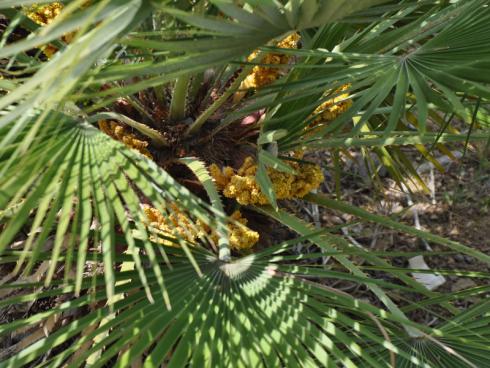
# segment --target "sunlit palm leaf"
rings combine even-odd
[[[488,44],[488,28],[490,13],[485,1],[469,1],[462,4],[457,4],[433,16],[426,22],[423,31],[419,31],[420,18],[400,29],[381,28],[375,32],[375,38],[369,33],[356,35],[340,44],[340,51],[312,50],[282,50],[282,52],[304,58],[304,62],[298,63],[288,83],[268,88],[269,92],[282,91],[275,103],[282,103],[281,108],[267,120],[265,132],[278,129],[286,129],[291,133],[278,141],[285,151],[295,147],[294,136],[302,137],[305,145],[317,138],[321,138],[326,134],[337,133],[348,127],[350,137],[355,137],[364,131],[382,132],[386,138],[399,127],[407,125],[404,117],[407,110],[407,93],[411,90],[417,102],[418,123],[421,135],[426,132],[427,102],[442,110],[456,113],[469,124],[471,116],[460,101],[459,93],[490,98],[486,75],[475,73],[477,65],[483,65],[490,61],[490,52],[483,45]],[[354,102],[350,109],[332,122],[305,135],[305,130],[311,122],[311,113],[322,101],[335,97],[335,93],[322,98],[328,84],[331,89],[350,83]],[[382,110],[389,96],[393,96],[390,109],[385,114]],[[386,115],[386,119],[380,123],[371,120],[374,115]],[[441,24],[451,19],[451,27],[443,28]],[[480,19],[477,23],[468,24],[476,18]],[[351,119],[358,116],[352,127]],[[406,34],[413,35],[411,40]]]
[[[99,231],[104,255],[108,293],[113,294],[114,280],[113,263],[115,240],[114,236],[116,223],[121,226],[130,250],[134,245],[133,229],[135,225],[141,238],[148,239],[140,204],[142,194],[164,213],[171,211],[169,203],[182,203],[190,215],[212,226],[208,206],[180,185],[160,168],[140,154],[130,150],[86,123],[78,123],[61,114],[52,114],[43,134],[32,140],[32,148],[20,157],[10,157],[9,153],[18,149],[22,144],[22,140],[2,151],[2,168],[8,168],[10,174],[2,178],[1,207],[12,209],[0,238],[0,249],[5,250],[24,226],[28,229],[28,236],[16,270],[21,269],[28,252],[32,251],[27,268],[22,270],[27,273],[32,269],[51,231],[56,228],[56,236],[53,251],[52,262],[46,283],[50,281],[60,256],[66,251],[73,252],[74,243],[78,244],[76,291],[79,291],[86,258],[85,253],[94,239],[89,235],[94,227]],[[155,249],[146,241],[145,249],[152,263],[152,270],[157,274],[162,291],[164,287],[161,271],[155,261]],[[145,273],[137,252],[132,252],[137,268],[145,284]],[[224,213],[215,211],[213,217],[224,224]],[[65,275],[71,272],[71,262],[66,262]],[[31,224],[29,219],[33,210],[36,214]],[[71,239],[68,251],[65,243],[67,237]],[[70,229],[68,222],[72,220],[76,221]],[[8,130],[4,128],[3,133],[7,134]],[[130,226],[128,219],[133,221]]]
[[[289,366],[336,366],[340,363],[354,367],[353,359],[357,359],[372,367],[381,367],[384,363],[377,363],[376,359],[363,351],[364,339],[396,351],[389,342],[384,341],[376,321],[391,333],[398,333],[393,324],[383,322],[386,318],[391,319],[385,312],[337,291],[302,279],[300,275],[308,271],[308,267],[292,268],[269,260],[259,253],[225,264],[210,255],[194,255],[204,275],[201,279],[184,259],[184,253],[170,250],[173,268],[165,270],[167,288],[173,307],[168,311],[155,293],[155,303],[149,304],[137,273],[132,271],[116,273],[115,296],[121,298],[112,305],[114,312],[106,305],[105,292],[90,290],[91,283],[83,282],[83,297],[68,301],[53,309],[0,327],[1,334],[36,323],[62,312],[84,308],[91,310],[86,315],[33,344],[5,362],[5,366],[18,366],[34,361],[37,357],[67,341],[71,341],[70,346],[49,358],[50,364],[57,366],[71,356],[70,366],[79,366],[94,354],[98,356],[94,366],[102,366],[117,356],[116,366],[125,367],[136,361],[144,361],[147,366],[157,366],[163,363],[173,366],[191,365],[200,366],[275,366],[282,364]],[[40,296],[28,295],[21,298],[13,297],[2,302],[3,306],[27,301]],[[56,288],[44,295],[61,295],[70,289]],[[155,277],[151,276],[148,281],[152,290],[157,286]],[[103,285],[104,280],[98,276],[96,285]],[[90,326],[97,326],[89,333],[83,333]],[[281,245],[281,252],[291,246]],[[362,325],[354,322],[362,317]],[[410,355],[401,353],[408,360]],[[102,338],[95,343],[97,335]]]

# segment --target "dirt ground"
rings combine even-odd
[[[440,172],[420,158],[419,172],[430,192],[416,191],[407,195],[387,173],[382,171],[376,186],[367,178],[367,174],[357,160],[354,164],[345,159],[340,183],[343,200],[377,214],[388,216],[405,224],[442,236],[478,250],[490,256],[490,239],[488,235],[490,228],[490,166],[475,153],[469,151],[457,160],[441,159],[446,172]],[[444,283],[434,291],[445,294],[490,284],[488,277],[469,277],[468,272],[490,273],[490,265],[481,262],[471,256],[459,254],[446,247],[426,242],[409,235],[392,230],[377,224],[359,222],[352,216],[310,205],[306,208],[300,210],[304,218],[317,223],[317,226],[328,227],[343,226],[343,230],[336,233],[344,236],[352,243],[371,251],[394,252],[408,252],[425,251],[424,260],[431,270],[445,270],[451,273],[462,271],[463,275],[446,274]],[[335,281],[330,285],[379,305],[375,297],[363,287],[344,281]],[[335,188],[333,170],[327,167],[325,171],[327,179],[321,191],[335,196]],[[430,313],[418,313],[409,316],[419,322],[432,325],[442,321]],[[463,310],[487,295],[481,294],[477,297],[473,296],[455,301],[455,305]],[[408,256],[384,258],[397,267],[410,269]],[[421,298],[416,295],[398,295],[394,291],[390,296],[402,305],[408,305],[411,297],[415,302]],[[392,275],[378,271],[368,271],[372,276],[392,282],[399,283]],[[312,158],[317,162],[324,163],[330,160],[320,155]],[[443,255],[431,254],[444,251]],[[352,226],[344,226],[352,222]]]

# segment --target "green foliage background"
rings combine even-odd
[[[227,219],[220,205],[206,203],[177,182],[159,166],[95,129],[96,114],[119,98],[150,88],[156,88],[211,68],[229,74],[240,68],[252,50],[275,51],[270,42],[296,30],[302,34],[303,48],[280,51],[296,58],[289,75],[258,91],[243,108],[229,112],[216,127],[216,132],[250,113],[265,108],[266,114],[257,145],[261,160],[257,180],[267,184],[266,166],[281,165],[280,155],[298,148],[339,150],[350,146],[377,154],[400,185],[420,178],[399,147],[404,145],[490,142],[488,108],[490,73],[490,3],[483,0],[448,1],[316,0],[217,0],[201,1],[99,0],[82,7],[84,0],[67,1],[61,17],[47,27],[38,27],[19,8],[35,1],[5,0],[0,3],[0,12],[33,34],[22,40],[7,45],[5,35],[1,42],[0,117],[0,263],[11,265],[15,275],[27,276],[43,263],[48,267],[43,280],[1,282],[0,289],[19,290],[0,301],[1,308],[55,297],[62,301],[50,309],[0,325],[0,336],[73,314],[74,319],[0,362],[0,367],[41,366],[158,366],[281,367],[489,367],[490,303],[486,298],[465,312],[455,308],[453,301],[489,292],[489,285],[446,295],[429,291],[408,276],[408,270],[392,266],[389,255],[379,255],[354,246],[341,236],[315,228],[275,205],[274,193],[268,193],[272,205],[254,208],[298,232],[298,237],[242,258],[227,259],[225,240],[219,253],[188,245],[179,238],[180,248],[166,248],[151,242],[139,205],[138,193],[142,193],[162,212],[166,203],[179,203],[192,217],[212,226],[225,226]],[[462,244],[415,229],[326,196],[312,193],[304,200],[400,231],[489,263],[490,256]],[[305,135],[312,111],[325,99],[324,92],[349,83],[354,105],[330,124]],[[365,285],[378,297],[382,308],[323,285],[320,280],[339,278]],[[295,244],[307,240],[319,248],[307,257],[332,256],[343,268],[337,271],[300,262],[307,256],[290,252]],[[431,328],[411,321],[405,315],[415,308],[441,314],[442,324]],[[384,270],[398,282],[394,283],[372,278],[356,263],[357,259]],[[61,50],[44,62],[26,51],[51,42]],[[420,301],[401,308],[392,298],[393,292],[418,294]],[[91,275],[85,271],[88,263],[103,266],[103,272]],[[451,127],[455,118],[466,127],[466,134],[456,133]],[[75,30],[78,35],[66,46],[60,37]],[[27,233],[21,247],[12,246],[25,228]],[[467,273],[463,276],[489,278],[488,273]],[[116,251],[116,243],[128,246],[124,255]],[[200,168],[199,161],[188,159],[188,165]],[[268,155],[272,146],[278,155]]]

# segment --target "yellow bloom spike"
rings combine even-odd
[[[277,47],[281,48],[296,49],[301,38],[299,34],[297,33],[293,33],[288,36],[279,42],[277,43]]]
[[[29,7],[25,8],[25,14],[33,21],[41,26],[45,26],[50,24],[55,18],[59,16],[63,8],[63,4],[59,2],[54,2],[44,5],[40,5],[34,4]],[[50,44],[48,44],[41,47],[44,54],[50,59],[58,50],[56,47]],[[73,39],[76,33],[77,32],[71,32],[62,36],[62,40],[66,43],[70,43]],[[88,5],[91,1],[87,1],[84,6]]]
[[[147,219],[147,226],[151,227],[155,231],[160,234],[167,237],[179,237],[191,242],[194,242],[197,236],[197,231],[195,226],[192,226],[188,218],[179,211],[175,211],[166,218],[159,210],[148,205],[144,205],[143,210]],[[176,244],[169,240],[162,239],[152,235],[149,239],[167,246],[176,246]]]
[[[239,251],[242,250],[247,250],[251,248],[258,242],[259,238],[259,233],[252,230],[245,226],[248,222],[248,220],[242,216],[241,212],[237,210],[230,217],[238,223],[231,223],[228,225],[230,246],[231,248]]]
[[[146,147],[149,145],[149,142],[142,140],[138,139],[133,133],[128,132],[126,128],[122,125],[114,121],[102,120],[98,122],[99,129],[114,139],[120,141],[130,148],[132,148],[151,159],[153,159],[153,157]]]
[[[26,14],[29,18],[38,24],[42,26],[50,24],[61,12],[63,8],[63,4],[59,2],[54,2],[44,5],[40,5],[34,4],[29,7]]]
[[[172,207],[174,212],[166,217],[158,210],[148,205],[144,205],[143,210],[147,219],[147,225],[155,230],[162,235],[167,237],[178,236],[192,243],[199,239],[203,239],[207,236],[217,243],[218,237],[216,232],[200,221],[195,225],[174,205]],[[238,251],[250,249],[259,241],[259,234],[246,226],[248,220],[241,215],[240,211],[236,211],[230,216],[236,222],[228,224],[229,238],[231,248]],[[151,240],[162,244],[166,246],[177,246],[173,242],[153,236],[150,236]]]
[[[223,190],[229,182],[234,174],[234,170],[230,167],[225,167],[222,172],[221,169],[215,164],[211,164],[208,168],[210,173],[213,178],[218,190]]]
[[[313,126],[332,121],[340,115],[349,109],[352,105],[352,100],[348,99],[349,95],[348,93],[340,93],[350,88],[350,84],[345,84],[347,85],[342,86],[333,93],[337,96],[324,102],[316,108],[313,115],[317,115],[316,116],[312,123]]]
[[[26,16],[39,25],[44,26],[50,24],[61,12],[63,8],[63,4],[58,2],[54,2],[49,4],[44,5],[40,5],[34,4],[26,9]],[[52,45],[48,44],[41,47],[42,51],[49,59],[56,53],[58,49]]]
[[[254,66],[251,73],[245,78],[240,87],[240,89],[259,88],[272,83],[279,77],[281,72],[280,68],[274,67],[258,66]],[[279,65],[280,64],[288,64],[290,60],[290,57],[286,55],[274,53],[268,53],[260,61],[260,63],[265,64]],[[277,43],[276,46],[282,48],[297,49],[300,38],[299,34],[293,33]],[[255,61],[259,51],[254,51],[246,60],[250,62]]]
[[[214,167],[211,173],[216,182],[220,181],[224,197],[233,198],[239,203],[243,205],[257,204],[264,205],[269,203],[267,198],[262,192],[259,185],[255,179],[257,167],[252,157],[247,157],[242,165],[235,174],[230,177],[229,173],[233,170],[231,167],[225,167],[222,173]],[[277,199],[286,199],[301,198],[313,190],[318,188],[324,179],[321,169],[318,165],[293,162],[289,164],[296,172],[296,174],[285,173],[268,167],[268,173]],[[222,180],[225,170],[227,179],[226,183]],[[296,153],[294,156],[298,158],[302,157],[302,153]]]

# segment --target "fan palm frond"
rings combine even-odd
[[[366,251],[330,229],[316,229],[282,208],[276,194],[270,172],[295,178],[304,149],[333,149],[335,157],[341,149],[361,147],[376,152],[400,184],[418,173],[398,146],[414,144],[429,161],[438,163],[424,143],[450,154],[444,144],[490,142],[488,118],[490,43],[490,8],[487,0],[449,1],[384,0],[186,1],[115,0],[66,2],[60,16],[42,26],[29,18],[24,7],[40,1],[5,0],[0,3],[0,21],[8,20],[0,44],[0,187],[0,266],[8,272],[0,281],[0,307],[9,317],[0,324],[0,337],[13,341],[0,355],[0,366],[102,366],[345,367],[484,367],[490,320],[488,301],[480,301],[467,311],[460,311],[452,301],[490,292],[486,285],[446,295],[426,289],[408,274],[416,270],[394,267],[388,254]],[[246,137],[244,145],[256,152],[243,160],[254,165],[248,179],[261,203],[242,203],[225,194],[208,170],[214,162],[196,154],[205,137],[214,149],[233,140],[213,141],[220,133]],[[314,183],[307,187],[300,199],[439,244],[488,264],[490,256],[468,246],[411,227],[320,194],[304,194],[324,180],[320,167],[313,168]],[[231,249],[231,227],[245,225],[230,213],[251,204],[248,209],[265,215],[301,236],[256,252]],[[362,300],[329,286],[332,280],[346,280],[366,290],[367,299]],[[420,310],[438,317],[439,325],[430,327],[412,321],[409,313]],[[489,278],[485,271],[424,270],[424,272]],[[245,82],[257,69],[274,75],[262,85]],[[186,171],[185,181],[173,178],[166,159]],[[310,254],[297,253],[295,245],[307,241],[314,249]],[[295,47],[280,47],[285,37],[293,37]],[[333,265],[325,266],[316,260],[332,255]],[[148,217],[149,212],[161,220],[163,229]],[[17,31],[23,35],[14,43],[9,36]],[[57,50],[48,56],[46,44]],[[376,278],[374,271],[388,276]]]

